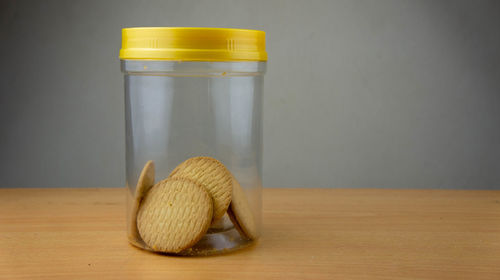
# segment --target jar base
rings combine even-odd
[[[225,231],[214,233],[208,233],[192,247],[184,250],[178,253],[163,253],[154,251],[141,241],[139,241],[133,238],[129,238],[129,242],[136,247],[156,253],[168,255],[181,256],[206,256],[224,254],[248,247],[255,243],[255,240],[249,240],[243,237],[234,227]]]

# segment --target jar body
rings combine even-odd
[[[262,156],[262,86],[266,63],[257,61],[239,62],[186,62],[151,60],[122,60],[121,65],[125,78],[126,149],[127,221],[136,219],[132,210],[135,199],[136,189],[141,172],[148,161],[155,161],[155,183],[166,179],[175,167],[187,159],[200,156],[215,158],[227,168],[242,187],[255,221],[258,237],[261,226]],[[219,221],[211,226],[203,237],[191,248],[179,252],[185,255],[205,255],[228,251],[247,246],[253,242],[240,233],[226,214]],[[134,245],[146,249],[150,249],[143,241],[133,235],[133,229],[129,225],[128,230],[129,241]]]

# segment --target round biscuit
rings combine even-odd
[[[252,211],[245,195],[244,191],[238,182],[234,177],[233,180],[233,185],[232,200],[230,205],[230,209],[228,209],[228,215],[237,229],[247,237],[250,239],[256,239],[258,236],[258,232],[255,220]]]
[[[209,228],[213,213],[213,201],[205,188],[197,183],[187,179],[168,179],[155,184],[147,194],[140,206],[137,218],[137,224],[140,235],[148,247],[156,251],[171,253],[177,253],[192,246],[199,241]]]
[[[154,162],[150,159],[145,165],[140,175],[136,186],[134,199],[131,212],[129,219],[129,232],[132,238],[136,241],[140,242],[141,240],[137,227],[137,213],[141,202],[144,196],[154,184],[155,176],[155,166]]]
[[[205,187],[212,198],[214,202],[214,214],[213,219],[214,221],[222,217],[227,210],[231,201],[232,189],[232,175],[222,163],[215,159],[210,157],[194,157],[189,159],[188,159],[176,167],[169,176],[169,178],[186,178],[194,181]]]

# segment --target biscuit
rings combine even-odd
[[[140,206],[137,217],[137,225],[139,233],[146,245],[155,251],[170,253],[177,253],[194,245],[205,234],[209,227],[212,219],[213,211],[213,202],[210,196],[203,186],[189,179],[171,178],[155,184],[145,196]]]
[[[223,164],[214,158],[206,157],[194,157],[185,161],[176,167],[170,174],[169,178],[187,178],[196,182],[205,187],[212,198],[214,202],[214,214],[213,218],[214,222],[218,219],[222,217],[227,210],[231,201],[232,189],[232,175]]]
[[[256,239],[258,236],[258,232],[255,220],[251,209],[244,192],[237,180],[233,177],[233,185],[232,200],[229,208],[227,213],[230,218],[235,226],[236,229],[245,236],[250,239]]]
[[[150,160],[145,165],[139,177],[137,184],[133,203],[129,223],[129,233],[133,239],[137,242],[141,242],[141,238],[137,229],[137,213],[141,202],[144,196],[154,184],[155,176],[155,166],[154,162]]]

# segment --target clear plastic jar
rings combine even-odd
[[[265,36],[262,31],[206,28],[129,28],[123,30],[123,44],[120,54],[122,71],[125,77],[126,149],[127,230],[130,243],[141,248],[162,253],[171,253],[183,255],[207,255],[229,251],[248,246],[257,240],[260,235],[261,221],[262,155],[262,88],[267,59],[264,44]],[[210,221],[210,226],[187,247],[186,242],[175,250],[164,249],[160,241],[145,238],[150,220],[138,218],[147,199],[153,200],[151,189],[170,180],[172,171],[186,160],[199,157],[207,158],[223,164],[233,179],[233,187],[227,213]],[[170,229],[164,225],[171,217],[161,202],[152,206],[157,216],[163,215],[155,228],[167,243]],[[241,186],[245,202],[250,213],[239,213],[247,217],[240,219],[234,212],[237,201],[234,197],[234,184]],[[144,180],[147,162],[154,162],[149,168],[154,180]],[[247,235],[246,224],[250,215],[254,233]],[[187,178],[195,183],[206,187],[204,182],[196,182],[197,178]],[[199,173],[209,172],[200,167]],[[191,232],[181,232],[182,236]],[[180,224],[185,222],[176,220]]]

